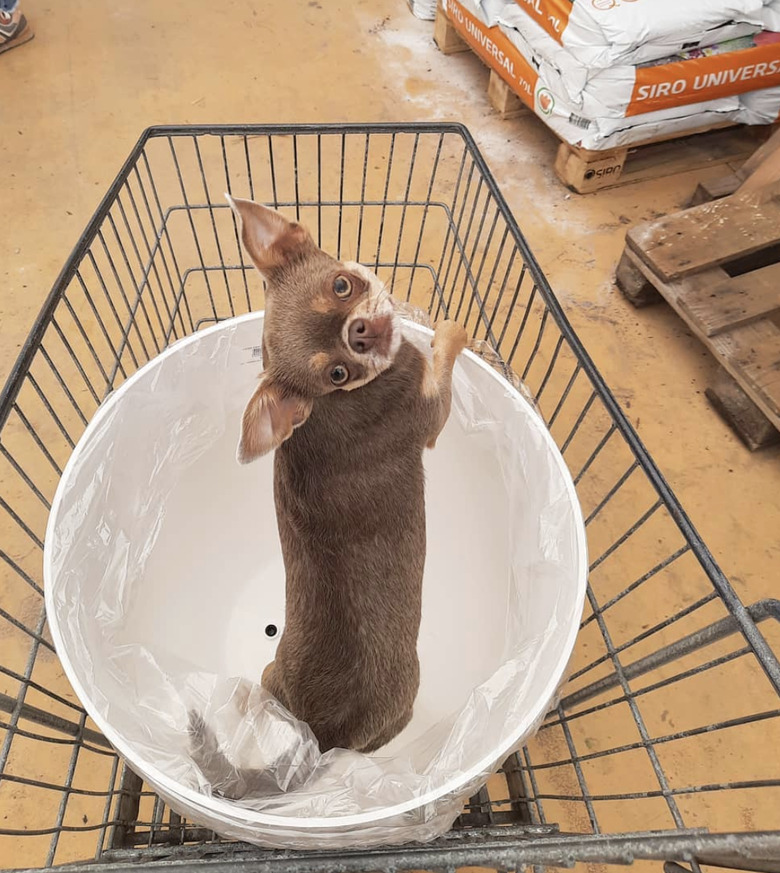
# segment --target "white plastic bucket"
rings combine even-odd
[[[272,498],[272,457],[242,468],[234,460],[240,417],[258,377],[262,312],[221,323],[176,343],[128,379],[98,410],[72,455],[57,490],[47,530],[44,564],[47,609],[53,638],[69,680],[92,718],[122,755],[178,812],[223,834],[265,845],[311,848],[365,845],[431,838],[445,831],[460,811],[462,799],[531,734],[544,715],[563,676],[579,626],[587,579],[586,541],[580,509],[568,470],[543,423],[520,394],[478,357],[465,352],[456,364],[452,414],[435,450],[426,453],[428,542],[419,650],[422,680],[412,724],[388,746],[371,757],[338,749],[323,757],[304,786],[289,793],[234,802],[212,795],[189,754],[186,711],[195,703],[216,713],[233,676],[258,681],[280,638],[264,633],[268,625],[284,628],[284,576]],[[406,337],[430,353],[430,331],[409,323]],[[284,735],[309,748],[298,723],[287,719]]]

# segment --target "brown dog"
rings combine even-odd
[[[370,753],[388,743],[409,723],[419,684],[417,648],[426,542],[422,451],[434,444],[450,413],[453,362],[468,341],[464,329],[447,320],[435,329],[433,364],[403,337],[392,299],[376,276],[360,264],[340,262],[319,249],[305,229],[272,210],[247,200],[230,200],[240,220],[242,244],[267,283],[263,346],[264,373],[244,413],[237,459],[246,464],[274,449],[274,494],[286,575],[286,617],[275,660],[264,672],[262,683],[293,715],[309,724],[323,752],[336,746]]]

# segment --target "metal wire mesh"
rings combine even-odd
[[[443,869],[471,863],[498,868],[657,858],[777,870],[780,854],[780,760],[765,750],[780,748],[780,665],[775,657],[780,601],[767,601],[745,609],[701,542],[578,341],[529,251],[467,131],[456,125],[156,128],[146,132],[122,169],[53,288],[0,401],[0,866],[37,868],[96,857],[114,867],[197,858],[230,868],[248,861],[298,869]],[[244,260],[234,219],[222,196],[224,191],[265,202],[306,223],[323,249],[371,265],[400,298],[461,322],[528,386],[572,472],[587,522],[591,563],[587,605],[567,687],[539,733],[467,804],[456,831],[432,846],[300,857],[221,843],[213,833],[180,818],[123,766],[83,711],[62,673],[47,630],[42,597],[42,542],[51,499],[65,463],[91,416],[106,395],[165,347],[207,324],[263,307],[263,283]]]

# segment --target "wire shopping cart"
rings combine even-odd
[[[675,873],[708,865],[780,872],[780,756],[766,756],[766,748],[780,748],[780,665],[776,657],[780,600],[744,606],[706,548],[586,353],[542,274],[469,133],[456,124],[155,127],[144,132],[55,283],[0,400],[0,867],[39,869],[68,862],[76,869],[141,870],[175,865],[210,870],[353,871],[440,870],[476,865],[493,869],[664,861]],[[467,803],[455,829],[435,843],[365,851],[308,853],[278,852],[226,841],[168,808],[119,758],[89,719],[63,677],[47,630],[42,595],[42,551],[47,512],[64,465],[90,418],[107,394],[168,345],[204,326],[263,307],[263,284],[244,256],[223,191],[265,202],[306,223],[323,249],[374,267],[397,297],[458,321],[530,390],[573,475],[586,519],[592,564],[586,609],[568,683],[537,736]]]

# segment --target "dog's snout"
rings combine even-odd
[[[350,325],[348,333],[348,338],[349,344],[353,351],[360,353],[364,353],[370,350],[373,346],[374,342],[374,338],[368,333],[366,321],[363,319],[355,319]]]
[[[381,352],[381,346],[387,344],[387,337],[391,321],[389,317],[385,316],[373,320],[357,318],[350,324],[348,332],[348,340],[350,348],[358,354],[363,354],[375,349]]]

